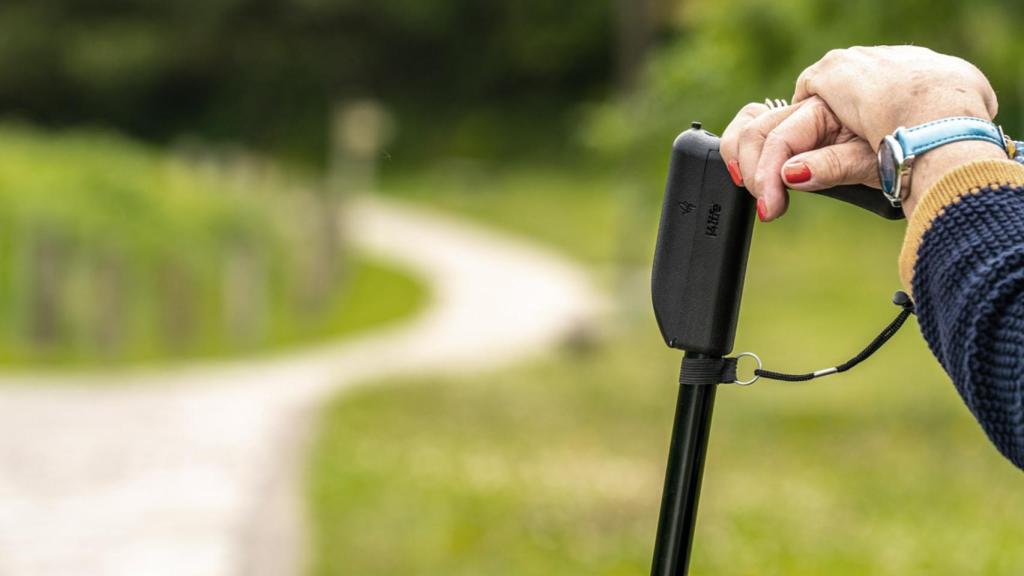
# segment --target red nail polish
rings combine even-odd
[[[760,221],[764,222],[766,217],[766,205],[762,197],[757,199],[756,206],[757,214]]]
[[[784,166],[783,173],[784,179],[789,183],[796,184],[806,182],[811,179],[811,172],[808,166],[802,162],[798,162],[793,164]]]
[[[737,160],[732,160],[727,163],[727,168],[730,175],[733,181],[736,186],[743,186],[743,179],[739,169]]]

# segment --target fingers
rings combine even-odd
[[[793,156],[823,146],[834,144],[842,129],[836,117],[820,98],[812,97],[795,107],[794,112],[777,125],[765,136],[762,147],[757,157],[752,182],[748,181],[748,187],[759,200],[759,215],[763,221],[769,221],[779,217],[785,212],[788,200],[785,183],[781,174],[783,165]],[[741,166],[746,174],[750,174],[744,159],[744,147],[741,146]],[[808,179],[802,175],[794,175],[795,180]]]
[[[850,141],[805,152],[792,157],[783,165],[781,176],[790,189],[805,191],[815,191],[846,184],[865,184],[876,188],[880,187],[876,156],[871,146],[865,141],[859,138]]]
[[[720,139],[720,154],[727,165],[735,183],[739,186],[743,185],[742,176],[737,166],[738,150],[740,135],[745,127],[756,118],[766,113],[770,110],[764,103],[749,103],[743,107],[726,128]]]
[[[744,125],[739,134],[736,146],[736,156],[730,170],[735,169],[741,177],[743,183],[754,196],[760,196],[755,179],[758,164],[768,135],[797,111],[800,107],[788,106],[766,112]]]

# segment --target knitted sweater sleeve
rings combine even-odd
[[[905,288],[912,293],[922,334],[968,407],[997,449],[1017,466],[1024,469],[1024,167],[1012,161],[985,160],[967,164],[950,171],[926,192],[909,220],[900,259],[900,274]]]

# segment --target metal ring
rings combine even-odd
[[[778,99],[780,98],[773,99],[765,98],[765,105],[771,110],[776,110],[788,106],[788,103],[786,99]]]
[[[762,369],[763,365],[761,359],[755,353],[749,352],[742,352],[736,356],[737,362],[737,373],[738,371],[738,360],[743,357],[751,357],[757,362],[757,370]],[[755,372],[753,377],[748,380],[740,380],[738,379],[733,381],[734,384],[742,386],[747,386],[751,385],[761,378]]]

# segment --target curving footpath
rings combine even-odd
[[[337,392],[382,377],[425,372],[491,369],[554,346],[581,322],[592,321],[604,305],[585,272],[578,266],[539,247],[445,216],[381,199],[361,199],[350,209],[346,229],[359,248],[397,263],[424,278],[433,293],[432,305],[410,322],[374,332],[362,338],[254,360],[111,372],[0,375],[0,575],[180,576],[299,575],[305,549],[301,475],[305,440],[320,403]]]

